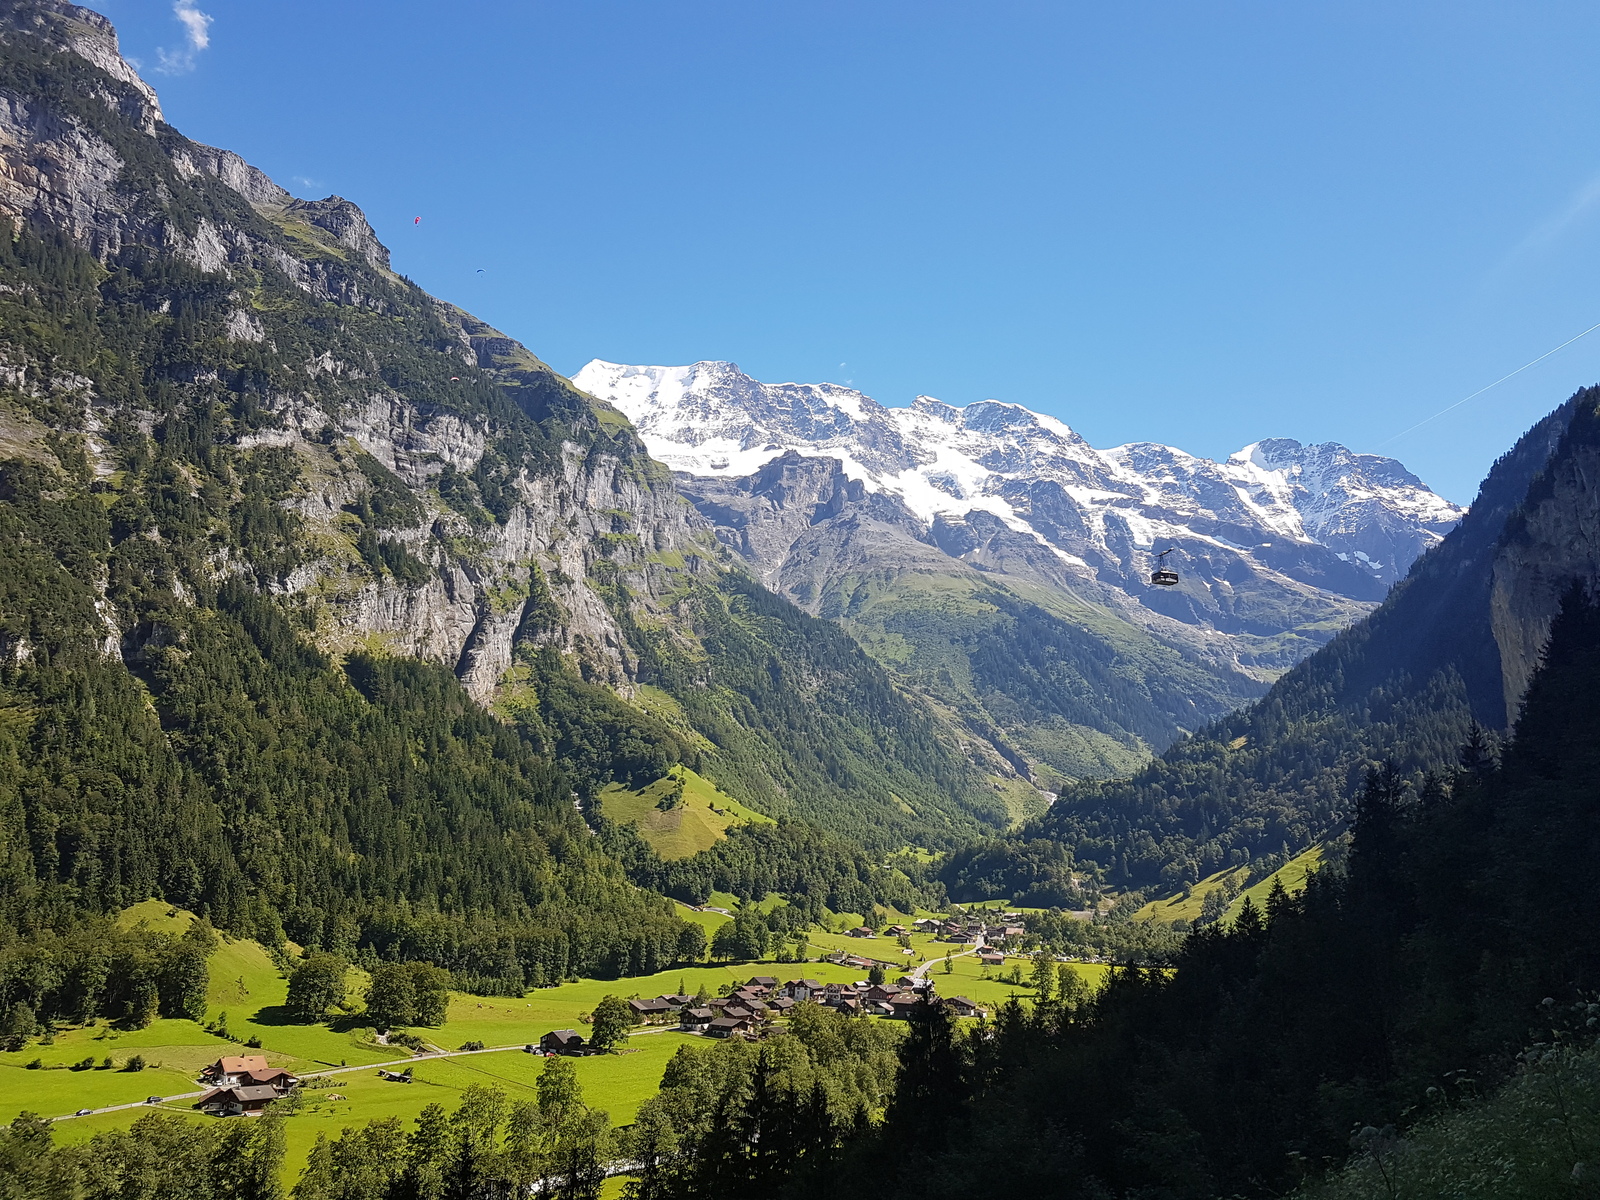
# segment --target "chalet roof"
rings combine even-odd
[[[783,1011],[797,1006],[798,1002],[788,997],[779,997],[770,1003],[770,1007]]]
[[[749,979],[749,986],[758,986],[766,988],[770,988],[776,986],[779,982],[776,977],[768,976],[756,976]]]
[[[265,1070],[252,1070],[246,1074],[252,1084],[266,1084],[273,1081],[286,1078],[291,1081],[297,1079],[292,1073],[282,1068],[269,1068]]]
[[[747,1021],[742,1019],[728,1018],[719,1018],[711,1022],[712,1028],[733,1030],[741,1028],[747,1025]]]
[[[244,1056],[223,1056],[213,1065],[221,1074],[236,1074],[269,1069],[266,1057],[262,1055],[248,1055]]]
[[[691,1018],[703,1020],[713,1018],[715,1010],[707,1007],[688,1008],[686,1015]]]
[[[583,1038],[576,1030],[567,1029],[551,1031],[543,1036],[564,1043],[574,1041],[582,1042]]]
[[[668,1010],[672,1007],[666,1000],[659,998],[653,999],[633,999],[628,1002],[630,1007],[637,1012],[660,1012]]]
[[[275,1100],[279,1098],[279,1090],[268,1084],[261,1085],[242,1085],[215,1088],[197,1100],[197,1106],[201,1106],[215,1099],[230,1098],[240,1104],[266,1100]]]
[[[742,1020],[747,1019],[753,1015],[752,1011],[741,1006],[729,1006],[724,1011],[724,1017],[727,1019],[735,1019]]]

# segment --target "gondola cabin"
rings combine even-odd
[[[1165,569],[1159,569],[1150,576],[1150,584],[1158,586],[1175,586],[1181,581],[1177,572]]]

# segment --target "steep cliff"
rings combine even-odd
[[[566,768],[580,794],[690,757],[729,791],[772,814],[816,818],[876,846],[941,842],[1005,820],[1004,807],[922,704],[904,694],[843,634],[753,586],[615,409],[576,389],[513,339],[401,278],[359,208],[341,197],[300,201],[230,152],[191,142],[164,122],[154,94],[118,55],[113,30],[99,15],[57,0],[12,0],[0,7],[0,211],[12,231],[0,276],[0,452],[53,473],[63,494],[91,493],[110,519],[102,549],[72,568],[97,594],[94,637],[161,697],[161,666],[240,583],[273,600],[323,652],[413,657],[442,667]],[[0,614],[9,661],[30,662],[49,640],[22,608]]]
[[[1600,397],[1591,393],[1579,398],[1561,441],[1508,524],[1493,564],[1490,594],[1490,618],[1499,657],[1507,724],[1515,720],[1532,678],[1542,660],[1550,628],[1565,595],[1576,586],[1593,596],[1600,581],[1600,405]]]

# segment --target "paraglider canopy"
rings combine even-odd
[[[1157,586],[1175,586],[1180,580],[1177,572],[1166,567],[1164,560],[1166,556],[1172,553],[1174,548],[1170,548],[1157,555],[1156,562],[1156,569],[1150,577],[1151,584]]]

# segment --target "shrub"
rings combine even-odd
[[[44,1065],[41,1058],[36,1057],[26,1064],[26,1069],[33,1070],[37,1070],[42,1069]]]
[[[127,1059],[122,1070],[129,1072],[139,1072],[145,1069],[146,1065],[146,1061],[142,1055],[138,1054],[134,1054]]]
[[[76,1071],[80,1071],[93,1069],[96,1064],[93,1056],[91,1055],[72,1065],[70,1069]]]

